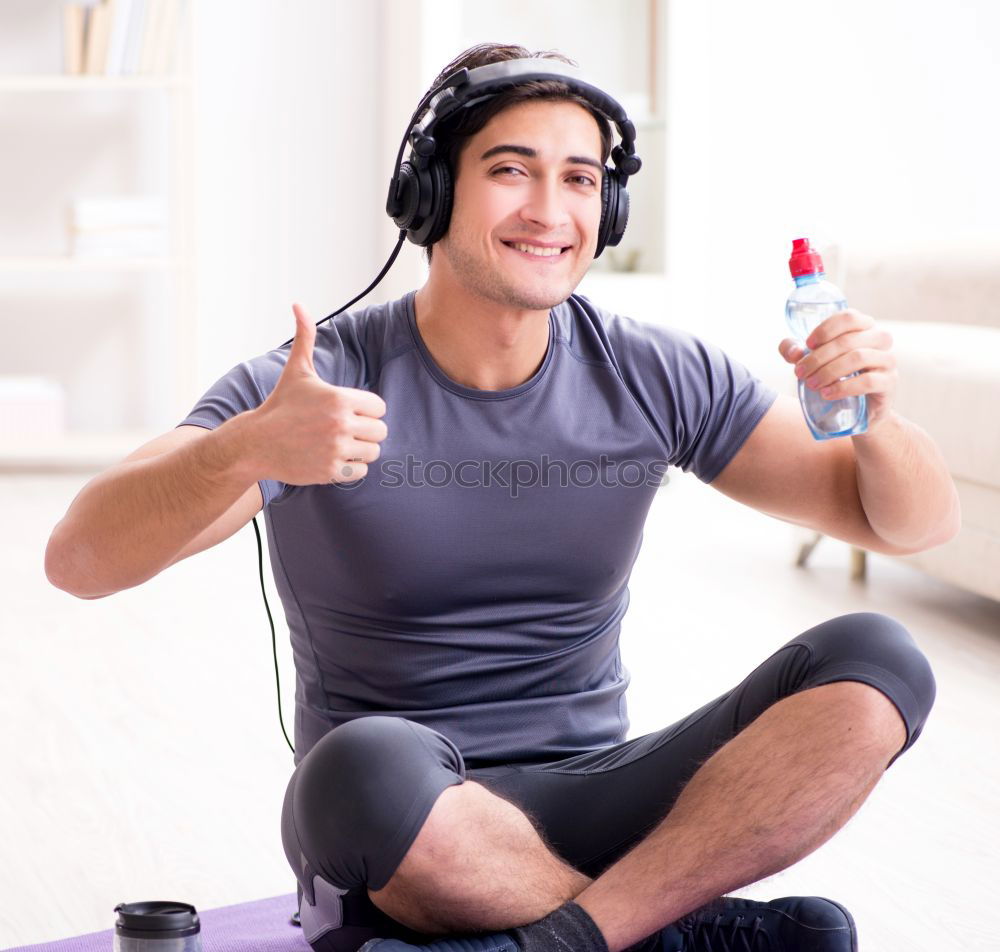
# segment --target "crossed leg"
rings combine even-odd
[[[774,703],[698,768],[664,819],[633,848],[592,880],[550,851],[525,813],[472,780],[444,790],[394,875],[382,889],[368,892],[372,902],[399,922],[428,935],[503,929],[536,921],[572,898],[587,911],[604,935],[611,952],[618,952],[716,897],[785,869],[822,845],[856,813],[906,739],[906,726],[894,704],[879,690],[857,681],[837,681],[799,692]]]

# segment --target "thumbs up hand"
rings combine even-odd
[[[316,326],[300,305],[293,304],[296,330],[285,366],[274,389],[261,406],[250,412],[255,415],[254,439],[251,451],[262,477],[293,485],[348,482],[365,477],[370,463],[380,456],[379,443],[387,437],[387,425],[380,419],[386,412],[385,402],[374,392],[328,384],[317,375],[313,361]]]
[[[292,305],[296,323],[296,330],[286,364],[286,372],[290,367],[295,371],[302,370],[315,376],[315,368],[313,362],[313,356],[316,334],[316,326],[299,304],[295,303]]]

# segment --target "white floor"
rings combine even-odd
[[[0,949],[111,928],[117,902],[155,899],[187,900],[202,910],[292,892],[294,882],[281,849],[278,820],[292,760],[278,721],[270,632],[260,594],[252,526],[215,549],[182,563],[140,588],[94,602],[79,601],[47,585],[42,558],[47,535],[87,476],[8,476],[0,478],[4,532],[0,540],[3,587],[0,824]],[[632,584],[632,604],[623,629],[623,655],[631,674],[632,737],[661,727],[736,683],[764,657],[795,634],[829,617],[854,611],[882,611],[904,622],[931,659],[938,680],[938,702],[922,738],[889,772],[852,822],[831,841],[785,873],[738,892],[744,896],[825,895],[843,902],[857,917],[863,952],[965,952],[1000,948],[995,896],[1000,850],[1000,702],[1000,604],[951,588],[887,558],[871,556],[868,583],[849,582],[846,545],[825,539],[804,571],[791,566],[796,530],[736,504],[687,476],[675,474],[653,505]],[[284,721],[291,737],[292,668],[280,606],[267,573],[269,596],[277,624]]]

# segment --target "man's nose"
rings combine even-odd
[[[563,191],[563,184],[558,177],[541,177],[532,182],[527,199],[521,211],[522,216],[548,228],[560,225],[570,220],[566,197]]]

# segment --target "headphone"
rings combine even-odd
[[[438,121],[463,108],[470,108],[509,88],[536,80],[560,80],[616,125],[622,141],[611,152],[615,168],[604,167],[602,178],[601,215],[594,258],[598,258],[606,245],[617,246],[624,234],[629,214],[628,177],[639,171],[642,163],[634,151],[635,128],[618,101],[582,79],[579,68],[548,58],[520,58],[454,72],[425,94],[412,116],[396,157],[395,171],[389,185],[386,211],[400,230],[397,245],[373,283],[343,307],[317,322],[317,326],[328,321],[368,294],[381,280],[395,261],[405,238],[422,247],[432,245],[447,232],[453,203],[452,179],[445,160],[435,155],[437,143],[432,133]],[[295,752],[283,722],[274,625],[264,584],[261,534],[255,516],[252,520],[257,544],[261,590],[271,629],[278,697],[279,720],[288,746]],[[407,141],[411,142],[410,158],[400,164]],[[426,106],[427,114],[417,126],[415,121]]]
[[[444,159],[435,155],[438,143],[432,134],[438,122],[458,110],[471,108],[505,90],[534,80],[559,80],[582,97],[617,126],[622,142],[611,153],[615,168],[605,166],[602,178],[601,213],[595,257],[599,257],[606,245],[616,246],[624,235],[629,213],[629,198],[626,188],[627,179],[641,168],[641,160],[634,152],[635,128],[618,102],[596,87],[584,81],[578,68],[551,59],[519,58],[454,72],[424,96],[414,113],[397,155],[394,174],[389,185],[386,212],[411,242],[423,247],[432,245],[447,232],[453,203],[453,187],[451,174]],[[399,165],[407,140],[412,144],[408,160]],[[416,127],[414,121],[429,101],[427,113]]]

